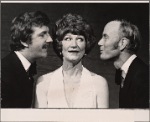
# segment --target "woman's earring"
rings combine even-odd
[[[62,52],[60,52],[60,55],[62,55]]]

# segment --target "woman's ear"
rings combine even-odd
[[[27,43],[20,40],[21,44],[27,48],[30,46],[27,44]]]
[[[127,48],[125,47],[127,47],[129,43],[129,39],[128,39],[124,37],[122,38],[121,39],[119,43],[119,46],[121,51],[125,49]]]

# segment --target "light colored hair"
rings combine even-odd
[[[130,40],[129,44],[127,48],[128,51],[132,53],[136,53],[138,50],[140,46],[141,39],[141,35],[137,26],[125,20],[115,20],[120,22],[120,30],[119,28],[120,32],[120,34],[119,32],[121,38],[125,37],[126,38]]]

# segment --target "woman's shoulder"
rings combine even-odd
[[[97,88],[99,89],[99,87],[107,87],[108,86],[107,81],[104,77],[93,72],[92,72],[85,68],[86,73],[89,75],[90,75],[92,84]]]
[[[44,85],[45,87],[45,83],[47,86],[51,80],[52,77],[54,73],[58,71],[60,68],[61,70],[61,67],[53,71],[40,76],[37,80],[37,85]]]
[[[107,80],[102,76],[90,71],[84,67],[84,73],[87,73],[85,74],[91,76],[88,78],[92,79],[90,81],[92,85],[92,87],[93,85],[95,89],[99,90],[105,88],[109,87],[108,86]]]
[[[90,72],[92,77],[92,83],[96,91],[97,91],[97,93],[103,93],[104,92],[105,93],[105,92],[108,92],[108,84],[106,78],[104,78],[103,76],[97,74],[92,72]],[[104,91],[106,91],[104,92]]]
[[[105,82],[103,83],[107,82],[105,78],[102,76],[90,71],[89,70],[85,68],[86,70],[93,80],[93,81],[98,82]]]
[[[54,72],[55,71],[51,72],[50,72],[40,76],[37,80],[37,85],[42,85],[47,84],[48,85],[51,79],[51,77]]]
[[[92,72],[90,72],[91,76],[93,79],[93,81],[100,83],[101,82],[102,83],[106,83],[107,82],[106,79],[102,76]]]

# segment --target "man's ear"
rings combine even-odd
[[[124,37],[122,38],[121,39],[119,43],[120,50],[124,50],[128,45],[129,43],[129,39],[128,39]]]
[[[26,47],[28,48],[29,46],[27,43],[20,40],[21,44]]]

